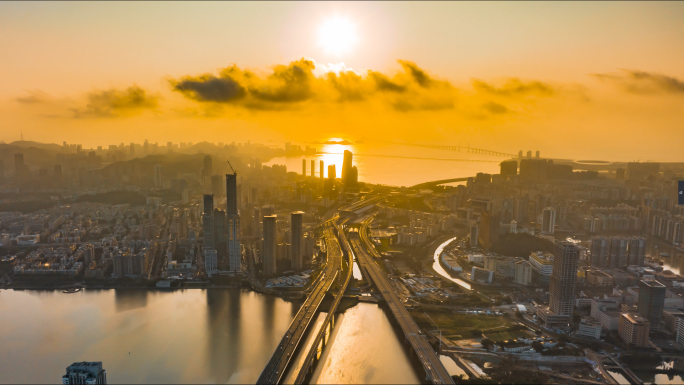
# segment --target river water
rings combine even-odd
[[[102,361],[109,383],[255,383],[298,309],[298,305],[277,298],[239,289],[192,289],[174,291],[117,290],[87,290],[73,294],[65,294],[60,291],[24,291],[0,290],[0,383],[59,383],[67,365],[79,361]],[[420,383],[417,375],[385,312],[375,304],[359,304],[338,317],[330,337],[334,344],[328,343],[311,382],[332,383],[357,383],[361,381],[376,383]]]
[[[449,245],[449,244],[454,241],[459,237],[454,237],[442,243],[435,251],[433,258],[434,260],[433,265],[433,269],[439,274],[445,278],[448,279],[464,288],[464,289],[471,290],[471,286],[466,282],[460,279],[456,278],[452,278],[446,270],[442,267],[440,263],[439,258],[445,247]]]
[[[353,163],[358,168],[359,180],[367,183],[401,186],[410,186],[428,181],[468,177],[474,176],[479,172],[499,174],[499,163],[507,157],[469,153],[464,150],[460,151],[450,151],[376,142],[367,142],[359,144],[343,145],[313,145],[322,153],[315,156],[285,157],[273,158],[264,165],[282,164],[286,165],[288,171],[302,172],[302,159],[306,159],[307,175],[310,175],[311,160],[315,160],[315,175],[319,176],[319,161],[323,160],[325,164],[325,176],[327,176],[327,166],[332,164],[336,166],[337,177],[339,178],[342,167],[344,150],[349,150],[354,154]]]

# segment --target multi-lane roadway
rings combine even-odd
[[[399,298],[394,292],[386,274],[368,253],[377,253],[368,238],[367,231],[368,221],[364,221],[360,231],[349,236],[350,240],[357,257],[357,262],[370,276],[372,280],[380,291],[424,368],[428,378],[435,384],[454,384],[453,380],[441,362],[438,356],[422,334],[418,326],[404,307]]]
[[[328,261],[325,269],[318,278],[313,289],[305,302],[299,310],[258,380],[257,384],[276,384],[280,382],[287,367],[298,345],[317,311],[327,292],[335,280],[339,272],[339,266],[341,266],[342,252],[339,244],[331,227],[327,227],[324,231],[326,243]]]

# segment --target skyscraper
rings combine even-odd
[[[203,197],[203,213],[202,217],[203,223],[203,233],[204,231],[203,244],[204,250],[216,250],[216,240],[214,232],[213,204],[213,195],[209,194],[205,194]]]
[[[479,237],[478,230],[478,226],[477,224],[473,222],[470,226],[470,231],[469,235],[470,245],[471,248],[477,248],[478,244],[478,235]]]
[[[541,228],[542,233],[550,234],[554,233],[556,214],[554,207],[548,207],[543,210],[542,217],[542,230]]]
[[[240,219],[238,209],[237,173],[235,172],[232,174],[226,174],[226,184],[227,208],[226,212],[228,237],[228,271],[233,272],[241,272],[241,262]]]
[[[323,180],[324,178],[324,162],[322,159],[319,163],[319,167],[320,179]]]
[[[612,237],[610,240],[610,267],[626,267],[629,259],[628,252],[629,239],[625,237]]]
[[[631,237],[629,244],[629,265],[633,265],[644,266],[646,247],[646,238],[642,237]]]
[[[351,170],[352,166],[352,162],[353,156],[352,152],[348,150],[345,150],[344,153],[343,163],[341,173],[341,178],[343,183],[347,184],[348,182],[349,174]]]
[[[205,177],[211,177],[213,174],[213,170],[212,159],[210,155],[206,155],[204,158],[203,163],[204,167],[203,165],[202,175]]]
[[[265,276],[273,276],[276,272],[276,252],[277,242],[276,221],[277,215],[269,215],[263,217],[263,235],[264,233],[262,248],[262,254],[263,272]]]
[[[301,270],[303,267],[303,252],[302,248],[303,236],[302,230],[303,214],[305,214],[301,211],[291,213],[291,244],[292,266],[295,270]]]
[[[311,177],[315,177],[315,160],[311,160],[311,166],[310,175]]]
[[[573,312],[575,283],[577,276],[577,267],[579,256],[579,250],[573,243],[565,241],[555,242],[552,276],[550,280],[550,309],[557,315],[568,316],[572,316]]]
[[[162,185],[162,166],[160,165],[155,165],[154,170],[154,181],[155,187],[161,187]]]
[[[335,164],[333,164],[328,166],[328,179],[334,180],[337,176],[336,175],[336,171]]]
[[[258,207],[254,207],[253,211],[252,224],[252,235],[259,238],[261,237],[260,215],[260,211]]]
[[[665,299],[667,288],[661,283],[654,279],[643,279],[638,282],[639,291],[637,307],[638,313],[650,321],[651,330],[658,330],[662,319]]]
[[[304,159],[302,159],[302,175],[305,176],[306,176],[306,160]]]
[[[217,266],[218,256],[216,250],[204,250],[204,266],[206,274],[210,276],[217,273]]]

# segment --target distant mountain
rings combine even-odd
[[[63,146],[57,144],[51,143],[43,143],[32,141],[16,141],[9,144],[15,146],[19,147],[24,148],[34,147],[40,149],[54,152],[59,153],[63,153],[68,152],[64,150]]]
[[[5,175],[10,175],[10,170],[14,170],[15,164],[14,157],[16,153],[22,153],[24,156],[24,163],[30,167],[46,167],[48,168],[54,165],[56,161],[56,155],[62,152],[34,146],[19,146],[14,144],[0,144],[0,159],[3,163]],[[29,142],[23,141],[22,144],[36,142]]]

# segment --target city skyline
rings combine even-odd
[[[520,148],[538,148],[557,157],[577,156],[589,159],[679,161],[675,144],[684,140],[677,124],[683,118],[681,108],[684,60],[676,46],[681,45],[681,23],[675,23],[684,10],[677,2],[635,3],[546,3],[498,4],[464,3],[395,3],[271,4],[277,11],[262,18],[255,5],[242,3],[169,4],[67,3],[2,3],[3,24],[15,40],[5,40],[6,49],[27,49],[36,54],[10,55],[0,75],[6,85],[0,95],[0,111],[4,117],[2,141],[10,142],[19,138],[78,141],[90,147],[99,143],[149,139],[153,141],[292,140],[303,141],[343,138],[352,141],[379,139],[391,132],[397,140],[416,143],[467,142],[505,152]],[[230,24],[204,18],[204,29],[194,29],[171,51],[165,36],[175,36],[171,25],[180,15],[204,13],[238,15],[244,20]],[[232,37],[239,27],[251,32],[263,48],[258,51]],[[80,47],[97,47],[97,43],[112,49],[93,48],[112,64],[125,59],[130,63],[122,68],[92,58]],[[137,13],[127,34],[117,34],[117,27],[129,12]],[[59,42],[48,47],[26,28],[50,34]],[[143,21],[152,14],[163,14],[154,30]],[[42,55],[51,55],[50,71],[36,65]],[[646,128],[651,135],[639,136],[641,146],[634,150],[633,137]],[[140,43],[123,46],[115,41],[130,41],[133,34],[142,38]],[[108,16],[107,23],[93,24],[105,12]],[[442,15],[454,15],[456,22],[448,22]],[[424,16],[412,20],[407,17],[417,12]],[[177,56],[184,50],[192,53],[189,57]],[[192,47],[190,39],[204,43]],[[146,53],[142,45],[155,47]],[[286,79],[297,71],[302,76]],[[617,148],[630,148],[629,155]],[[213,44],[218,50],[203,50]],[[552,137],[564,137],[562,144]]]

